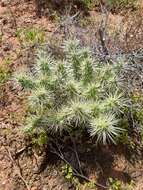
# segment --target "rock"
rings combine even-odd
[[[12,44],[6,43],[4,46],[3,50],[6,51],[10,51],[12,47]]]
[[[1,0],[1,7],[6,7],[7,5],[7,1],[5,0]]]
[[[49,187],[46,185],[44,185],[42,189],[43,190],[49,190]]]
[[[3,25],[4,25],[8,24],[8,20],[7,19],[3,19],[2,21]]]

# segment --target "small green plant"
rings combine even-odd
[[[93,6],[93,1],[91,0],[77,0],[86,8],[91,8],[92,4]]]
[[[0,84],[5,83],[3,82],[7,81],[10,76],[10,65],[9,67],[10,61],[11,63],[10,57],[5,57],[4,59],[0,64]]]
[[[121,181],[117,179],[109,178],[109,190],[121,190]]]
[[[73,172],[71,167],[66,164],[62,166],[62,172],[64,176],[67,180],[72,180],[73,178]]]
[[[108,6],[110,6],[108,7],[115,10],[119,9],[128,8],[136,8],[137,6],[137,0],[108,0],[106,1],[107,5]]]
[[[140,130],[141,137],[143,140],[143,126],[142,128],[143,124],[143,96],[142,92],[132,92],[131,97],[133,107],[132,108],[132,113],[134,118],[139,125],[140,127],[141,125]]]
[[[128,102],[122,89],[119,88],[118,83],[118,74],[122,67],[121,63],[116,63],[112,64],[108,63],[96,63],[93,58],[89,48],[81,47],[78,40],[69,40],[64,43],[63,50],[65,54],[65,58],[61,60],[54,58],[52,55],[40,50],[37,55],[37,60],[32,72],[22,73],[15,78],[19,81],[24,90],[28,91],[30,94],[27,101],[29,106],[29,112],[27,113],[25,125],[26,125],[25,130],[30,133],[35,132],[39,133],[44,130],[48,133],[56,133],[63,134],[64,132],[75,133],[79,130],[82,135],[82,132],[87,131],[91,137],[95,137],[98,143],[116,143],[117,138],[124,132],[123,126],[119,125],[123,117],[124,109],[128,106]]]
[[[82,184],[78,182],[79,183],[75,183],[76,190],[97,190],[97,188],[94,181],[90,181],[92,182],[86,182],[82,183]]]
[[[134,182],[132,181],[128,184],[122,184],[122,182],[120,180],[116,179],[114,179],[110,177],[108,180],[109,190],[133,190]]]
[[[133,93],[131,96],[133,106],[134,104],[133,111],[134,117],[136,118],[139,123],[141,123],[142,126],[143,122],[143,94],[141,93]]]
[[[45,39],[45,35],[43,31],[37,28],[21,28],[16,31],[16,36],[23,45],[31,45],[40,44],[44,43]]]
[[[35,136],[37,137],[33,136],[32,139],[32,144],[39,145],[40,146],[44,145],[47,141],[47,134],[46,136],[45,132],[41,132],[38,136],[39,137]]]

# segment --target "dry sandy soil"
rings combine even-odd
[[[0,87],[3,93],[0,97],[0,189],[3,190],[59,190],[77,189],[73,185],[64,178],[59,168],[60,164],[59,161],[53,162],[55,158],[52,154],[50,160],[45,150],[43,152],[39,151],[35,148],[28,147],[29,140],[23,135],[21,123],[23,113],[25,109],[24,104],[24,98],[19,87],[14,87],[13,82],[9,81],[5,85]],[[44,14],[40,17],[37,16],[35,3],[33,1],[23,0],[14,0],[10,3],[5,0],[0,0],[0,33],[0,64],[6,55],[11,57],[11,68],[13,72],[20,66],[30,60],[30,52],[26,53],[22,56],[16,53],[21,47],[21,46],[15,35],[16,29],[22,27],[27,27],[32,26],[42,28],[45,32],[47,40],[55,30],[55,24],[47,17]],[[105,184],[107,177],[113,177],[120,179],[124,183],[129,182],[132,178],[135,182],[134,190],[143,190],[143,173],[142,156],[139,151],[138,162],[131,162],[126,156],[126,149],[119,147],[117,148],[113,147],[109,153],[105,147],[97,157],[97,149],[93,150],[89,155],[87,154],[89,160],[93,162],[93,164],[87,168],[88,177],[91,179],[96,179],[101,183]],[[112,14],[110,17],[113,27],[116,26],[116,19]],[[45,161],[45,156],[47,161],[47,162],[41,172],[40,169]],[[121,21],[123,16],[117,16],[119,24]],[[91,188],[86,188],[81,185],[81,189],[89,189]],[[91,12],[91,16],[92,16],[96,13]],[[82,162],[86,163],[83,157]],[[100,171],[100,175],[98,175],[99,169]]]

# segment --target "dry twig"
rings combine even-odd
[[[55,154],[56,155],[62,160],[69,166],[72,168],[73,174],[74,176],[79,177],[89,182],[92,182],[90,179],[81,173],[71,165],[71,164],[64,156],[64,155],[59,147],[61,146],[57,144],[57,143],[55,144],[57,148],[59,150],[55,150],[57,149],[55,148],[51,145],[51,153]],[[102,188],[107,189],[107,187],[103,185],[96,182],[94,182],[95,185]]]

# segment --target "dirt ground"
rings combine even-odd
[[[24,103],[24,98],[19,87],[14,87],[12,79],[6,83],[6,85],[0,87],[4,95],[0,95],[0,189],[3,190],[67,190],[71,189],[72,190],[76,189],[73,184],[67,181],[62,174],[59,168],[59,161],[53,164],[54,157],[51,157],[47,164],[40,173],[39,169],[45,160],[46,152],[41,152],[28,146],[28,139],[23,135],[22,130],[21,122],[24,110],[25,110]],[[0,63],[7,56],[11,56],[11,68],[13,72],[22,64],[28,61],[29,54],[24,57],[16,53],[21,47],[21,46],[15,35],[17,28],[33,26],[35,27],[42,28],[45,32],[47,40],[55,30],[55,23],[42,13],[44,15],[37,16],[35,1],[23,0],[12,0],[14,1],[0,0],[0,7]],[[96,150],[92,150],[92,152],[86,155],[92,158],[88,158],[94,162],[91,166],[89,163],[89,168],[86,169],[90,179],[96,179],[105,185],[107,177],[113,177],[121,180],[125,184],[133,179],[135,182],[134,190],[143,190],[143,173],[142,156],[140,152],[138,162],[131,162],[124,154],[126,150],[122,149],[122,147],[118,147],[118,151],[114,146],[111,152],[107,153],[106,147],[98,156]],[[116,21],[111,14],[111,19],[115,27]],[[81,190],[91,189],[89,188],[84,188],[81,184]],[[119,15],[118,23],[123,18]],[[85,164],[86,162],[83,157],[81,160]],[[91,15],[98,14],[91,12]],[[100,175],[97,174],[100,169]]]
[[[23,190],[27,189],[26,185],[24,181],[26,180],[29,185],[30,190],[34,190],[65,189],[69,189],[68,184],[64,179],[59,173],[55,166],[51,166],[47,167],[45,171],[41,174],[36,174],[35,170],[41,162],[43,155],[39,156],[35,153],[30,150],[30,153],[23,154],[16,160],[12,160],[12,159],[16,152],[22,149],[26,144],[24,137],[21,130],[20,122],[21,116],[20,116],[23,111],[22,103],[22,99],[20,93],[18,89],[13,89],[11,82],[10,82],[5,85],[4,94],[4,98],[1,98],[0,103],[0,190]],[[0,61],[2,61],[6,56],[10,56],[12,64],[11,68],[14,72],[21,63],[21,59],[16,55],[16,50],[20,48],[20,45],[15,35],[16,28],[32,26],[37,27],[41,27],[45,32],[47,36],[54,29],[54,25],[46,17],[38,18],[36,15],[35,4],[31,1],[12,1],[10,5],[7,1],[0,1],[0,26],[2,37],[0,44]]]

